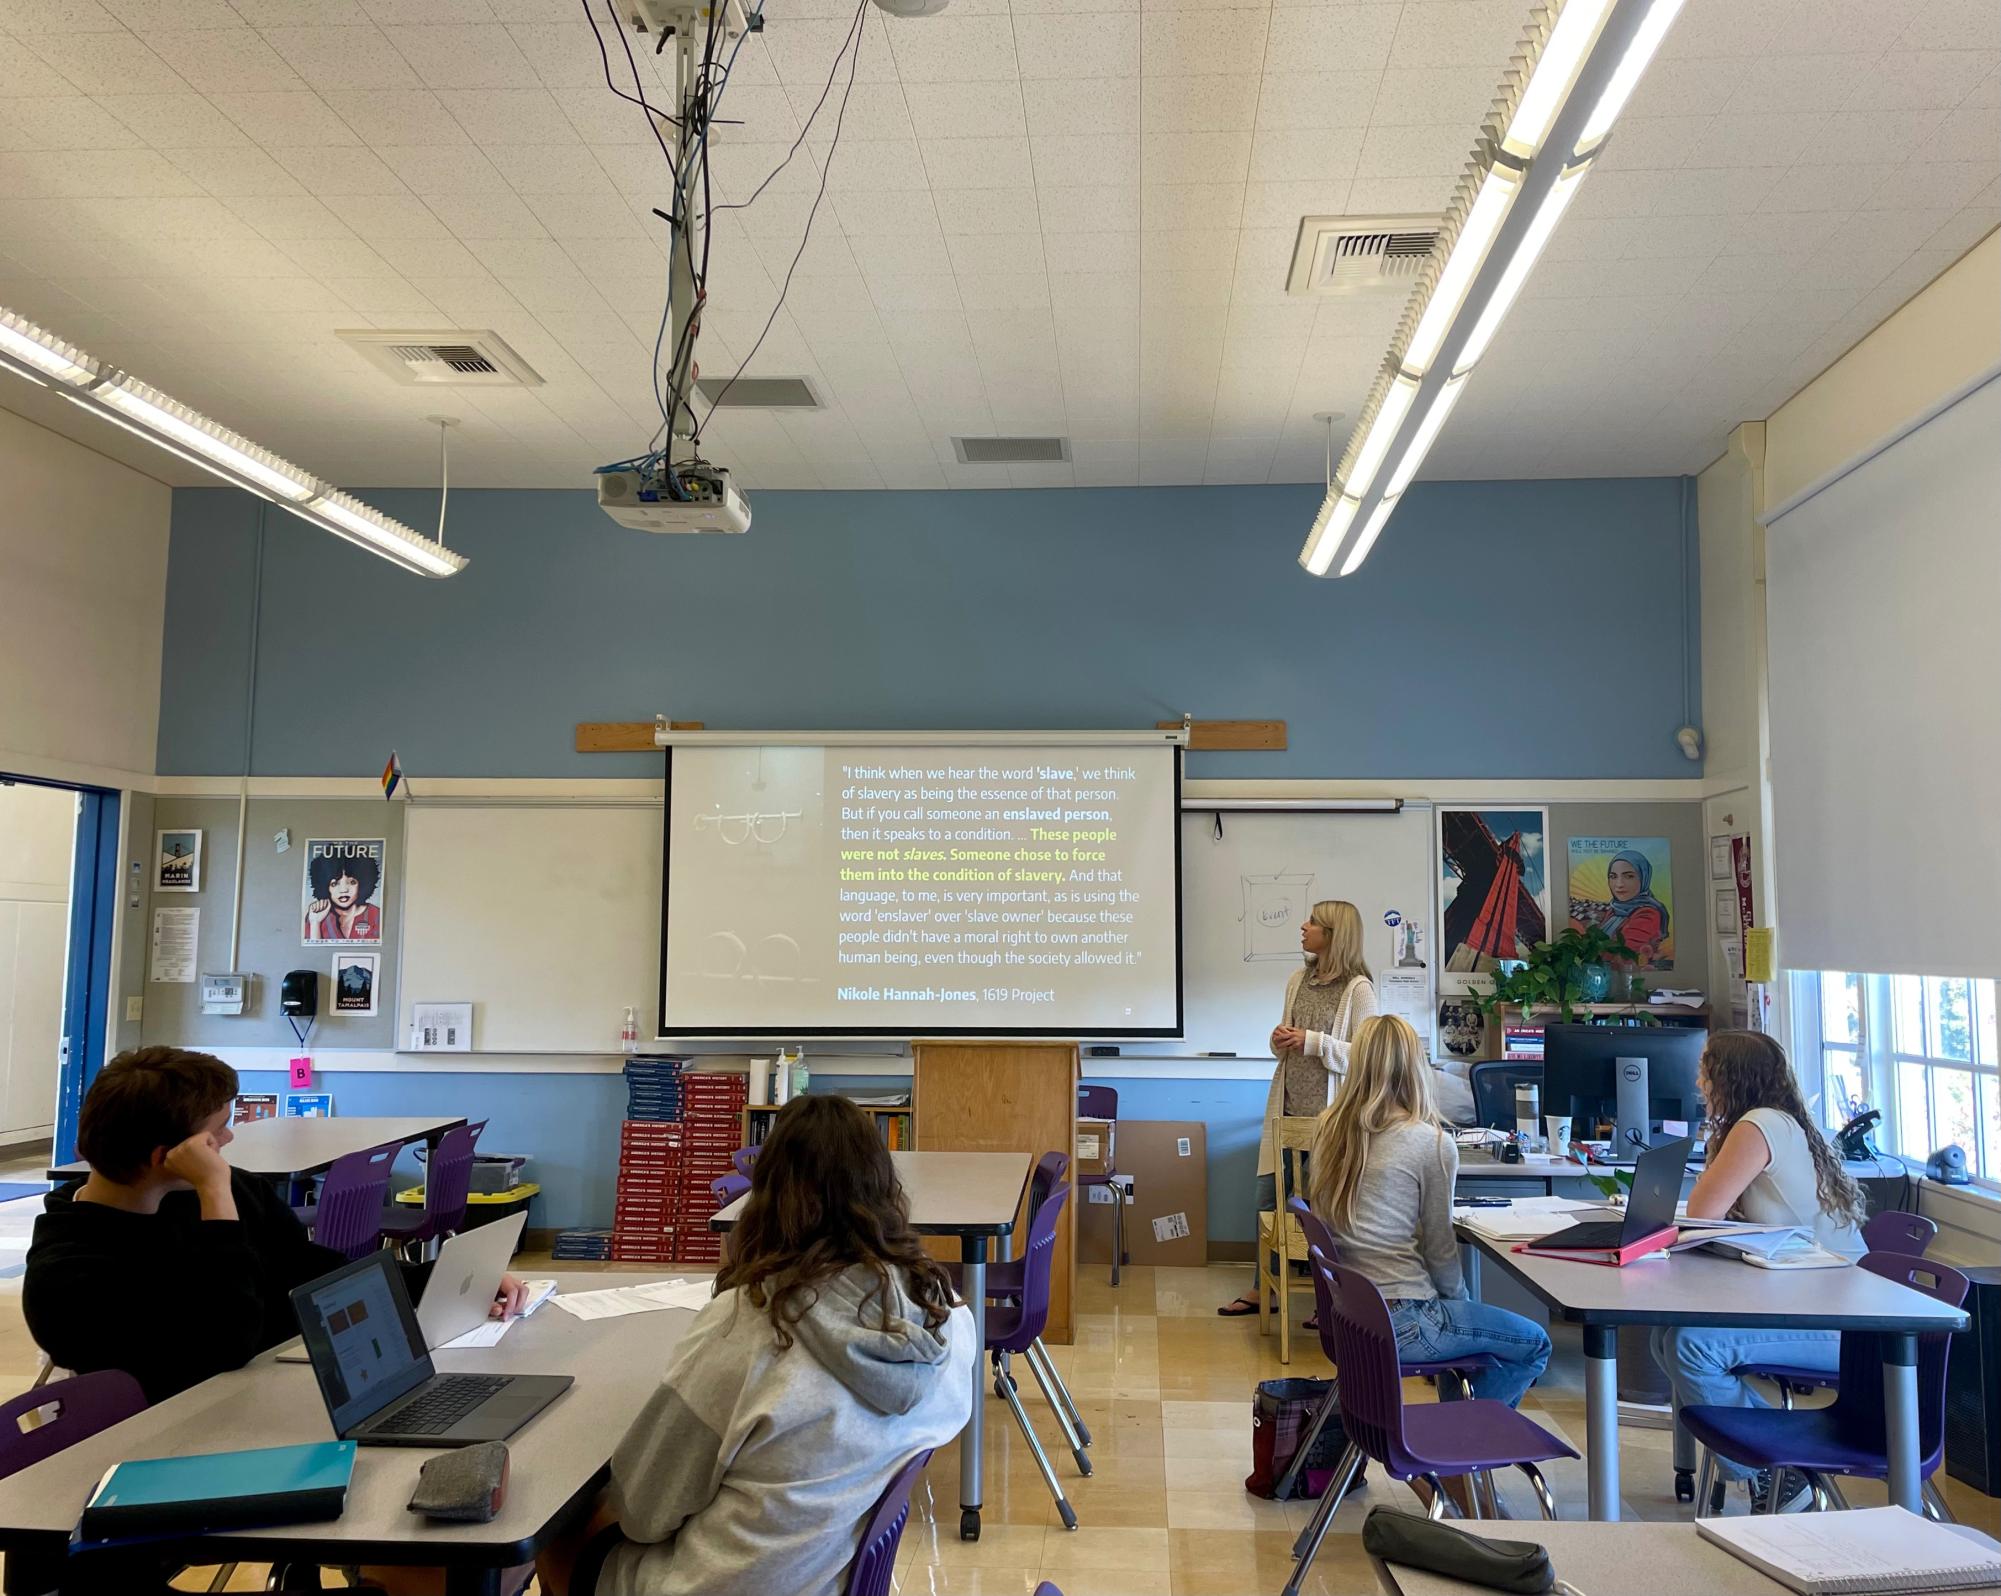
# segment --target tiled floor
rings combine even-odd
[[[1289,1546],[1313,1504],[1259,1501],[1241,1489],[1251,1461],[1250,1392],[1260,1378],[1330,1373],[1311,1335],[1296,1338],[1291,1368],[1279,1364],[1275,1339],[1260,1340],[1256,1319],[1221,1320],[1213,1309],[1247,1283],[1245,1265],[1190,1269],[1129,1269],[1117,1289],[1094,1267],[1079,1278],[1077,1341],[1051,1350],[1094,1434],[1092,1478],[1080,1478],[1042,1398],[1022,1370],[1024,1400],[1081,1523],[1067,1532],[1005,1407],[988,1398],[984,1532],[978,1543],[959,1541],[958,1447],[940,1451],[914,1496],[895,1586],[902,1596],[1022,1596],[1049,1578],[1069,1596],[1276,1596],[1290,1570]],[[1358,1542],[1361,1517],[1378,1502],[1415,1506],[1415,1498],[1377,1473],[1366,1491],[1344,1505],[1305,1589],[1320,1595],[1364,1596],[1376,1587]],[[1686,1512],[1674,1503],[1667,1433],[1629,1428],[1621,1434],[1625,1512],[1632,1517],[1668,1520]],[[1556,1356],[1523,1410],[1577,1446],[1583,1431],[1580,1349],[1575,1334],[1558,1328]],[[18,1391],[33,1378],[37,1355],[20,1320],[18,1280],[0,1279],[0,1392]],[[1946,1479],[1946,1495],[1961,1520],[2001,1534],[2001,1505]],[[1546,1470],[1565,1519],[1585,1516],[1582,1463],[1556,1463]],[[0,1204],[0,1252],[27,1233],[37,1201]],[[1534,1518],[1534,1505],[1518,1476],[1500,1483],[1505,1503],[1517,1516]],[[1857,1505],[1881,1500],[1881,1492],[1856,1483],[1848,1494]],[[230,1588],[260,1589],[260,1570],[244,1568]],[[0,1161],[0,1179],[35,1178]],[[1411,1400],[1431,1400],[1430,1388],[1411,1382]]]

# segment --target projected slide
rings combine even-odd
[[[961,1032],[1078,1035],[1177,1034],[1179,1025],[1176,751],[1167,747],[797,747],[675,749],[668,802],[662,1034],[671,1035],[883,1035]]]

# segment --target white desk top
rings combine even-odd
[[[579,1493],[592,1485],[694,1314],[674,1309],[586,1322],[547,1304],[491,1349],[432,1354],[440,1372],[571,1374],[576,1384],[508,1440],[512,1461],[506,1504],[490,1524],[434,1524],[407,1510],[421,1464],[437,1453],[420,1449],[360,1447],[345,1514],[336,1521],[231,1532],[203,1538],[221,1557],[251,1560],[307,1555],[307,1547],[324,1547],[331,1562],[512,1564],[532,1557],[535,1539]],[[209,1380],[0,1483],[0,1547],[14,1548],[67,1537],[92,1489],[108,1467],[121,1460],[329,1440],[333,1432],[310,1366],[276,1363],[267,1351],[243,1368]],[[582,1291],[662,1277],[573,1273],[557,1276],[564,1291]]]
[[[1637,1262],[1622,1268],[1514,1253],[1511,1243],[1497,1242],[1462,1227],[1459,1233],[1563,1317],[1584,1324],[1699,1324],[1730,1328],[1781,1324],[1812,1328],[1922,1332],[1953,1331],[1969,1323],[1966,1313],[1857,1267],[1790,1271],[1760,1269],[1728,1258],[1691,1251]]]
[[[389,1143],[406,1143],[430,1137],[467,1122],[463,1116],[363,1117],[334,1117],[318,1118],[276,1118],[251,1122],[233,1128],[233,1139],[224,1150],[224,1159],[233,1167],[255,1175],[280,1176],[321,1172],[342,1156]],[[88,1165],[79,1161],[50,1169],[51,1179],[78,1178],[88,1173]]]
[[[1591,1596],[1616,1592],[1620,1596],[1683,1596],[1696,1591],[1708,1596],[1790,1596],[1788,1588],[1700,1536],[1692,1523],[1633,1523],[1461,1522],[1452,1526],[1495,1539],[1533,1542],[1546,1546],[1557,1577]],[[1421,1571],[1374,1561],[1375,1571],[1384,1596],[1473,1596],[1487,1588]],[[1971,1596],[1997,1596],[1997,1587],[1983,1587]]]
[[[1033,1162],[1026,1153],[900,1152],[889,1154],[909,1200],[912,1228],[921,1234],[1002,1236],[1011,1232]],[[711,1229],[727,1230],[734,1226],[748,1197],[741,1197],[711,1219]]]

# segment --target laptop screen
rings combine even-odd
[[[401,1277],[386,1253],[376,1252],[294,1290],[292,1297],[301,1331],[337,1435],[342,1435],[433,1375]]]

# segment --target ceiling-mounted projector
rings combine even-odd
[[[746,533],[752,521],[751,504],[732,482],[727,469],[704,464],[680,469],[675,478],[679,493],[671,492],[659,470],[629,469],[602,469],[596,473],[599,506],[616,522],[632,529],[655,533]]]
[[[946,9],[949,0],[874,0],[875,5],[889,15],[902,18],[934,15]]]

